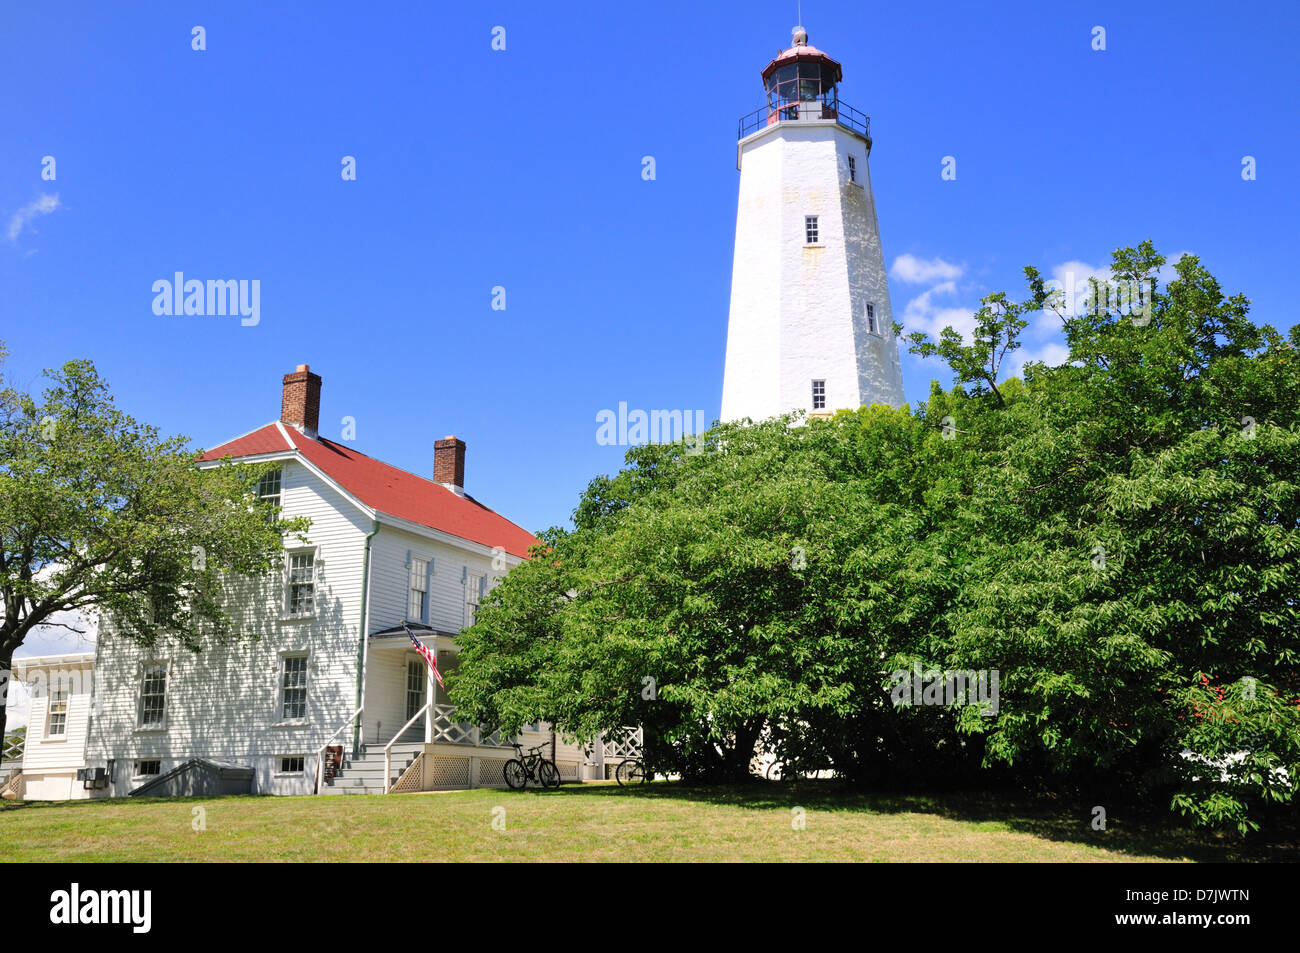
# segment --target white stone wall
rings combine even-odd
[[[797,408],[812,409],[811,380],[826,380],[828,411],[879,402],[900,407],[904,401],[897,345],[891,333],[892,310],[867,164],[866,141],[836,123],[783,121],[751,137],[740,146],[741,175],[722,411],[723,420],[762,419]],[[818,215],[819,243],[813,247],[805,242],[805,216]],[[867,303],[874,304],[880,335],[868,333],[866,311]],[[849,183],[847,155],[855,155],[858,183]]]

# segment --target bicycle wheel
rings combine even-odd
[[[630,759],[620,762],[615,771],[615,776],[616,780],[620,786],[636,783],[642,780],[640,773],[640,763],[634,759]]]
[[[784,765],[780,762],[773,762],[766,767],[765,776],[768,780],[778,782],[782,780],[785,774]]]
[[[528,775],[523,763],[517,759],[510,759],[504,766],[503,772],[507,785],[512,789],[522,789],[526,787]]]
[[[561,779],[558,769],[555,764],[549,761],[544,761],[540,764],[538,772],[540,781],[544,788],[558,788],[561,783]]]

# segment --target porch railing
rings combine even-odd
[[[384,793],[390,793],[392,782],[392,749],[412,726],[427,714],[426,737],[429,741],[436,743],[469,745],[487,747],[509,747],[513,739],[502,735],[499,730],[488,732],[476,725],[454,719],[454,705],[438,705],[427,701],[402,727],[398,729],[384,747]]]
[[[354,723],[364,710],[364,705],[356,710],[349,719],[336,729],[316,751],[316,759],[317,763],[315,791],[319,794],[322,781],[324,752],[338,735]]]
[[[16,737],[12,736],[4,740],[0,748],[0,762],[9,763],[7,762],[20,763],[23,758],[25,742],[25,734]]]
[[[465,744],[481,746],[508,747],[512,741],[508,738],[503,738],[499,731],[486,732],[478,726],[469,723],[454,720],[454,705],[433,705],[431,711],[432,724],[431,737],[433,741],[442,743]]]

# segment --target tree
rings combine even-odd
[[[915,410],[869,407],[819,420],[716,426],[698,447],[634,447],[619,474],[594,480],[576,507],[573,530],[548,533],[547,546],[492,593],[462,640],[462,663],[452,699],[475,718],[508,730],[543,716],[582,740],[629,723],[644,725],[651,758],[689,777],[741,777],[759,748],[821,760],[859,784],[980,783],[1002,779],[1114,805],[1159,799],[1194,823],[1249,831],[1295,797],[1300,776],[1300,339],[1250,322],[1244,297],[1227,295],[1195,258],[1184,257],[1163,291],[1153,281],[1166,261],[1147,243],[1114,253],[1114,276],[1151,289],[1136,315],[1100,294],[1082,314],[1061,313],[1070,358],[1057,367],[1029,362],[1022,379],[1000,379],[1003,358],[1018,347],[1027,314],[1057,303],[1031,268],[1026,300],[987,297],[970,344],[948,328],[937,343],[914,336],[913,350],[947,360],[957,384]],[[897,673],[918,670],[927,676],[966,671],[999,677],[997,704],[895,702],[889,688]]]
[[[107,387],[90,362],[78,359],[46,373],[50,383],[38,400],[0,380],[0,599],[0,680],[8,681],[13,653],[36,626],[61,624],[51,618],[62,611],[94,611],[112,618],[115,633],[147,646],[166,634],[194,651],[207,640],[227,640],[236,634],[222,606],[223,577],[264,574],[278,563],[284,534],[304,531],[305,520],[282,521],[253,495],[262,467],[222,466],[200,470],[184,437],[167,438],[117,409]],[[0,708],[0,737],[6,717]]]
[[[1141,313],[1122,313],[1101,297],[1081,315],[1062,315],[1071,358],[1058,368],[1030,364],[1016,399],[994,404],[982,393],[956,394],[959,437],[978,449],[945,549],[965,563],[962,586],[941,620],[948,655],[966,665],[1002,668],[1002,715],[994,720],[973,719],[965,726],[984,735],[988,761],[1011,765],[1019,777],[1103,798],[1160,797],[1196,823],[1249,830],[1272,804],[1292,801],[1300,778],[1300,421],[1300,352],[1270,327],[1253,325],[1242,296],[1227,297],[1197,259],[1184,256],[1164,292],[1154,282],[1165,261],[1149,243],[1115,252],[1112,272],[1120,282],[1154,289]],[[1031,300],[1042,299],[1031,278]]]

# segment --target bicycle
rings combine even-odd
[[[806,767],[791,763],[777,761],[769,764],[764,773],[767,780],[778,782],[784,781],[810,780],[818,778],[825,769]]]
[[[647,772],[641,759],[636,758],[622,760],[615,769],[615,779],[620,786],[629,785],[637,783],[648,783],[651,778],[651,774]]]
[[[544,745],[530,746],[527,754],[523,754],[523,746],[518,743],[511,743],[516,750],[517,757],[506,762],[503,772],[507,785],[512,789],[524,789],[530,780],[545,788],[559,788],[561,781],[559,771],[555,764],[540,754]]]

